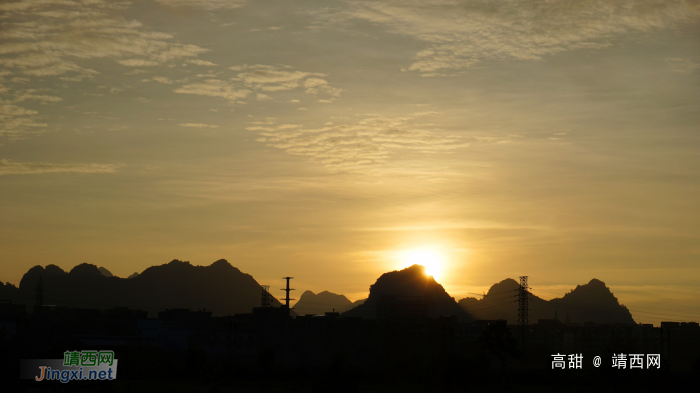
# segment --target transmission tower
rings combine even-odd
[[[286,291],[286,296],[284,299],[286,303],[285,305],[288,310],[289,308],[289,301],[292,300],[296,300],[289,297],[291,291],[296,289],[290,289],[289,283],[290,285],[290,279],[293,279],[293,277],[283,277],[283,279],[286,279],[286,289],[281,289],[285,291]]]
[[[521,339],[524,348],[525,343],[527,328],[529,321],[528,292],[528,276],[520,276],[520,283],[518,295],[519,300],[518,321],[519,326],[520,324],[521,335]]]
[[[261,303],[261,307],[271,307],[272,305],[272,297],[269,291],[270,286],[268,285],[261,285],[262,289]]]

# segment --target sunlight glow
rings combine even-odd
[[[416,264],[424,266],[426,274],[433,277],[438,282],[444,273],[444,256],[438,251],[430,249],[413,249],[411,250],[406,250],[401,252],[399,256],[400,262],[403,268]]]

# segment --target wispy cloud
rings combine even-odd
[[[283,29],[281,28],[283,27],[275,26],[271,26],[273,27],[262,28],[258,28],[250,30],[251,32],[264,31],[275,31]]]
[[[211,125],[200,123],[183,123],[178,125],[182,127],[199,128],[217,128],[220,126],[216,125]]]
[[[47,91],[38,89],[22,89],[20,85],[29,84],[36,80],[56,77],[65,82],[80,82],[101,75],[100,70],[95,70],[97,59],[110,59],[126,67],[144,67],[169,64],[185,59],[193,60],[207,49],[195,45],[177,42],[171,34],[150,30],[137,21],[124,19],[123,12],[133,3],[125,1],[87,0],[81,1],[59,0],[20,0],[0,4],[3,24],[0,33],[0,72],[4,75],[15,75],[9,82],[0,76],[0,93],[10,93],[9,97],[0,102],[0,136],[10,139],[21,139],[40,132],[48,126],[45,122],[40,122],[37,111],[19,107],[19,103],[34,101],[43,104],[61,102],[63,98]],[[156,76],[152,80],[168,84],[173,82],[164,77]],[[84,92],[82,94],[96,97],[104,95]],[[135,69],[131,74],[145,72]],[[145,102],[151,99],[137,98]]]
[[[118,63],[123,65],[125,66],[134,67],[147,66],[145,67],[151,66],[155,66],[159,64],[158,62],[150,60],[142,59],[129,59],[125,60],[119,60]]]
[[[246,97],[251,91],[244,88],[234,81],[215,79],[208,79],[202,82],[187,84],[174,90],[176,93],[201,95],[214,97],[218,97],[233,101]]]
[[[18,162],[6,159],[0,159],[0,175],[22,175],[33,174],[56,173],[115,173],[122,166],[118,164],[59,164],[40,162]]]
[[[212,62],[199,59],[196,59],[192,60],[188,60],[187,63],[202,66],[216,66],[216,64]]]
[[[328,85],[327,81],[317,78],[309,78],[304,81],[305,92],[311,94],[317,94],[320,92],[325,92],[333,96],[339,96],[343,89],[334,88]]]
[[[413,122],[414,117],[388,118],[376,116],[356,122],[342,125],[331,125],[314,129],[305,128],[297,124],[278,124],[271,122],[250,126],[247,130],[258,131],[261,136],[257,141],[285,151],[289,154],[303,156],[332,170],[354,171],[361,170],[367,166],[387,161],[394,151],[413,151],[421,153],[432,153],[448,151],[468,146],[459,136],[441,136],[441,130],[421,128]]]
[[[24,75],[41,77],[61,75],[69,73],[90,77],[99,72],[81,65],[83,60],[105,58],[111,58],[125,66],[153,66],[184,58],[193,58],[207,50],[198,46],[176,42],[170,34],[151,31],[143,27],[139,21],[126,20],[115,11],[128,7],[130,3],[122,1],[103,1],[97,0],[80,2],[51,0],[37,1],[24,0],[15,2],[0,4],[0,11],[4,11],[3,42],[0,46],[0,65]]]
[[[45,123],[41,123],[37,122],[38,118],[38,112],[14,105],[0,99],[0,136],[12,140],[23,139],[30,135],[41,133],[46,126],[49,126]]]
[[[324,74],[292,70],[288,67],[265,65],[258,64],[256,65],[241,65],[229,67],[229,71],[236,71],[235,77],[224,79],[220,76],[216,78],[210,78],[200,82],[186,84],[176,89],[175,93],[203,95],[223,98],[235,103],[240,99],[245,98],[251,93],[256,92],[255,98],[260,101],[273,98],[266,93],[270,93],[304,88],[305,92],[309,94],[323,94],[338,97],[343,89],[333,87],[325,80],[318,78]],[[299,102],[292,99],[290,102]]]
[[[237,70],[242,68],[246,71],[237,75],[244,83],[252,88],[267,91],[272,91],[289,90],[297,88],[303,83],[305,78],[312,76],[323,76],[323,74],[295,71],[280,70],[279,68],[274,66],[261,65],[232,67],[232,69]]]
[[[610,46],[613,37],[630,32],[640,32],[674,27],[682,23],[696,21],[700,16],[700,9],[696,1],[672,0],[620,0],[612,1],[584,0],[573,2],[517,0],[409,0],[399,1],[349,0],[349,7],[336,10],[332,15],[336,25],[345,25],[353,19],[366,20],[382,26],[395,33],[411,36],[428,44],[428,48],[417,53],[413,62],[405,69],[423,73],[428,76],[439,76],[445,71],[467,68],[487,59],[508,60],[537,60],[562,51],[603,48]],[[329,12],[326,8],[319,16],[327,20]],[[319,25],[330,26],[323,20]]]
[[[696,70],[700,68],[700,64],[691,61],[687,59],[681,58],[666,58],[665,61],[671,68],[675,72],[683,74],[690,74]]]
[[[157,0],[155,1],[163,5],[177,7],[186,7],[199,8],[211,11],[223,9],[234,9],[242,7],[247,3],[247,0]]]
[[[155,76],[151,79],[160,83],[167,84],[171,84],[174,82],[168,78],[160,76]]]
[[[24,90],[19,90],[15,92],[15,98],[14,102],[20,102],[24,101],[29,100],[39,101],[43,103],[52,102],[59,102],[63,100],[61,97],[52,96],[44,94],[36,94],[41,92],[37,89],[26,89]]]

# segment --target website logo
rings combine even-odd
[[[107,350],[98,351],[92,350],[85,350],[81,351],[65,351],[63,360],[59,359],[21,359],[20,378],[25,379],[34,379],[35,381],[56,380],[66,383],[72,380],[112,380],[117,378],[117,366],[118,362],[113,351]]]

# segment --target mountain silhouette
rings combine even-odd
[[[463,320],[471,320],[470,314],[460,307],[457,303],[433,277],[426,274],[423,265],[413,265],[400,271],[394,271],[382,274],[370,288],[369,296],[364,303],[340,315],[350,317],[360,317],[372,319],[381,318],[384,309],[408,309],[415,308],[418,312],[414,314],[421,314],[424,300],[426,309],[425,316],[432,317],[443,315],[454,315]]]
[[[367,299],[368,298],[362,298],[364,299],[360,299],[353,302],[352,305],[353,308],[365,303]]]
[[[343,295],[341,295],[325,291],[315,294],[311,291],[306,290],[301,296],[298,302],[294,305],[293,309],[298,315],[315,314],[322,314],[333,311],[339,312],[347,310],[354,307],[352,302]]]
[[[248,313],[260,304],[261,287],[251,276],[242,272],[222,259],[209,266],[194,266],[188,262],[174,260],[167,264],[149,267],[141,273],[135,273],[127,278],[114,277],[106,268],[84,263],[67,272],[55,265],[33,267],[23,277],[18,288],[9,283],[0,286],[0,299],[10,299],[14,303],[35,304],[38,279],[42,277],[44,288],[44,304],[50,305],[92,308],[130,307],[154,313],[169,308],[207,309],[217,315]],[[297,315],[318,314],[334,310],[339,311],[350,309],[342,316],[355,316],[374,319],[388,302],[411,298],[415,301],[425,299],[429,309],[428,316],[456,315],[463,319],[505,319],[510,324],[517,323],[517,296],[519,283],[509,278],[493,285],[482,299],[468,297],[456,302],[433,277],[425,275],[423,266],[414,265],[405,269],[382,274],[370,288],[369,297],[352,303],[344,296],[325,291],[318,294],[308,291],[304,292],[294,308]],[[589,322],[635,324],[634,320],[626,306],[620,304],[605,283],[593,278],[588,284],[578,286],[560,298],[546,300],[529,293],[530,324],[536,323],[540,319],[557,319],[562,322],[581,323]],[[280,302],[273,298],[273,306],[280,307]]]
[[[597,279],[592,279],[588,284],[580,285],[560,298],[555,298],[548,301],[530,293],[529,298],[529,320],[531,324],[536,323],[540,319],[554,319],[555,315],[560,322],[566,322],[568,313],[568,322],[581,324],[586,322],[603,323],[620,323],[631,324],[635,323],[628,309],[619,303],[605,283]],[[460,300],[459,305],[478,319],[506,319],[510,325],[517,323],[518,306],[517,299],[519,284],[514,280],[509,278],[493,285],[482,299],[470,297]]]
[[[24,304],[34,304],[36,284],[41,276],[44,288],[44,304],[51,305],[90,308],[99,308],[126,307],[144,310],[152,313],[173,308],[183,308],[197,310],[205,309],[219,315],[250,313],[253,307],[260,307],[262,288],[250,275],[243,273],[225,260],[221,259],[208,266],[194,266],[188,262],[174,260],[167,264],[149,267],[141,273],[132,278],[107,277],[95,265],[84,263],[75,267],[69,272],[64,271],[56,265],[36,266],[30,269],[20,281],[18,296]],[[273,298],[273,306],[280,307],[279,301]]]
[[[114,276],[110,271],[103,267],[99,267],[98,269],[100,272],[102,274],[107,277],[111,277]]]
[[[4,284],[0,283],[0,299],[5,300],[10,300],[14,301],[19,295],[19,291],[17,287],[16,287],[12,284],[8,282]]]

